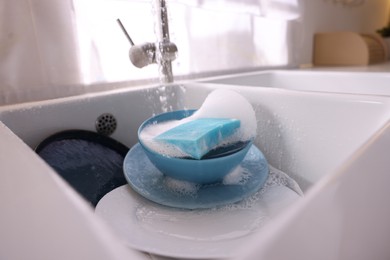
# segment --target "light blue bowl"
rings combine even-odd
[[[139,141],[147,156],[154,166],[167,176],[180,180],[203,184],[207,184],[219,182],[229,173],[241,163],[252,145],[252,141],[247,144],[244,148],[231,154],[225,156],[214,158],[197,160],[171,157],[157,153],[146,146],[139,137],[142,130],[149,125],[171,120],[180,120],[193,114],[197,110],[181,110],[160,114],[148,119],[138,128],[138,135]]]

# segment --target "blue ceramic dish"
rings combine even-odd
[[[240,164],[238,170],[233,173],[235,176],[232,182],[226,181],[207,185],[197,184],[188,186],[186,182],[174,181],[172,186],[172,179],[163,174],[150,162],[140,144],[136,144],[130,150],[125,158],[123,168],[126,179],[131,187],[138,193],[144,197],[159,204],[172,207],[187,209],[203,209],[217,207],[237,202],[253,194],[263,186],[269,175],[269,166],[263,154],[255,145],[251,145],[250,149]],[[179,186],[184,184],[184,187]]]
[[[145,153],[154,166],[164,174],[172,178],[202,184],[208,184],[221,181],[226,175],[239,165],[246,155],[252,145],[252,141],[246,143],[242,149],[238,149],[233,152],[221,157],[217,157],[206,159],[197,160],[191,159],[171,157],[157,153],[146,146],[140,138],[140,133],[146,126],[172,120],[180,120],[193,114],[196,110],[178,110],[180,111],[167,112],[148,119],[139,127],[138,132],[139,141]]]

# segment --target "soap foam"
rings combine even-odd
[[[189,196],[196,197],[199,189],[201,185],[200,184],[184,181],[171,178],[167,176],[167,177],[164,178],[164,181],[169,190],[175,194],[179,196]]]
[[[153,138],[181,124],[200,118],[227,118],[240,120],[240,128],[231,136],[220,143],[217,147],[228,145],[240,141],[247,141],[253,139],[256,135],[257,125],[256,116],[253,107],[245,98],[235,91],[223,89],[219,89],[212,92],[208,95],[200,108],[192,115],[180,120],[173,120],[147,126],[141,131],[140,138],[148,148],[160,154],[173,157],[187,157],[187,154],[172,145],[154,141]]]
[[[147,126],[142,130],[140,134],[140,138],[145,145],[151,150],[155,151],[157,153],[165,155],[179,158],[188,156],[188,155],[176,147],[170,144],[166,143],[158,142],[154,140],[155,137],[185,122],[190,121],[186,118],[181,120],[172,120],[156,124],[152,124]]]
[[[243,185],[249,180],[252,175],[251,173],[240,166],[238,166],[232,171],[223,178],[222,183],[225,185]]]
[[[205,100],[200,109],[195,112],[195,113],[190,117],[194,119],[199,118],[232,118],[240,120],[241,125],[239,130],[233,141],[246,141],[251,139],[256,136],[257,125],[256,116],[253,108],[251,104],[243,96],[236,92],[231,90],[222,89],[218,89],[210,93]]]

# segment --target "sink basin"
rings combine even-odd
[[[253,72],[211,78],[200,80],[204,82],[220,84],[250,86],[276,88],[306,91],[344,93],[357,94],[380,95],[390,96],[390,74],[378,72],[352,72],[330,71],[315,71],[293,70],[273,70],[269,71]]]
[[[262,88],[232,87],[243,95],[253,104],[258,120],[258,132],[255,143],[263,152],[270,163],[274,166],[287,173],[296,180],[304,191],[314,184],[323,176],[335,169],[351,154],[383,125],[389,118],[389,110],[390,100],[385,98],[347,95],[337,95],[302,92],[293,92],[281,93],[271,89]],[[82,129],[95,131],[95,121],[101,114],[112,113],[118,122],[118,128],[111,137],[130,147],[137,142],[137,129],[142,122],[151,116],[168,110],[191,109],[199,108],[203,101],[210,91],[221,86],[216,85],[199,83],[182,86],[173,86],[161,88],[132,89],[85,97],[62,99],[28,105],[5,107],[0,110],[0,120],[7,126],[19,137],[32,148],[51,134],[64,130],[73,129]]]
[[[202,83],[190,83],[183,85],[173,85],[161,87],[130,88],[103,93],[27,104],[0,107],[0,133],[8,146],[14,143],[23,152],[8,153],[5,148],[1,151],[3,155],[18,154],[19,158],[29,158],[30,165],[17,165],[18,159],[5,156],[0,158],[8,168],[3,169],[0,178],[10,178],[14,175],[18,166],[26,170],[17,174],[22,180],[25,176],[30,177],[45,168],[37,155],[31,150],[50,135],[63,130],[74,129],[82,129],[95,131],[95,121],[101,114],[110,113],[118,120],[117,128],[111,137],[130,147],[137,143],[137,129],[144,120],[155,114],[172,110],[199,108],[208,93],[217,88],[231,88],[239,92],[251,102],[255,110],[258,122],[258,131],[255,143],[263,152],[270,164],[283,171],[296,180],[305,193],[310,193],[326,177],[333,176],[355,152],[361,153],[361,148],[372,136],[380,134],[390,117],[390,99],[382,96],[356,95],[345,94],[337,95],[326,93],[294,91],[280,91],[274,88],[259,88]],[[28,182],[20,182],[19,189],[34,194],[47,190],[69,193],[58,181],[43,181],[38,190]],[[30,234],[19,235],[18,244],[29,243],[34,233]],[[68,207],[73,210],[80,210],[80,207],[72,208],[72,200],[62,199],[62,207]],[[42,239],[50,240],[50,230],[41,233]],[[9,186],[3,192],[8,193],[13,195],[13,189]],[[264,77],[272,77],[274,72],[266,72]],[[28,150],[22,147],[21,140],[28,145]],[[34,221],[41,223],[39,216],[35,216]],[[17,164],[12,166],[8,160],[12,160]],[[49,208],[41,208],[42,213]],[[44,171],[50,172],[49,168]],[[102,237],[106,234],[101,232]]]

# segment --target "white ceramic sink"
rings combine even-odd
[[[382,134],[381,130],[388,123],[390,116],[390,99],[386,97],[362,95],[337,95],[326,93],[292,91],[275,88],[260,88],[200,83],[162,87],[132,88],[110,92],[29,104],[9,106],[0,108],[0,121],[32,149],[48,136],[62,130],[77,129],[95,130],[96,117],[104,113],[112,113],[118,121],[118,128],[111,137],[130,147],[137,142],[137,129],[144,120],[153,115],[169,110],[198,108],[209,93],[215,88],[231,88],[239,92],[249,100],[255,109],[258,122],[258,132],[255,143],[263,152],[270,164],[285,172],[296,180],[305,193],[315,188],[325,176],[333,176],[355,152],[362,153],[361,147],[369,141],[372,136]],[[37,190],[31,188],[30,183],[21,182],[19,189],[28,192],[41,192],[52,189],[61,189],[62,185],[50,187],[44,184]],[[28,157],[33,161],[40,160],[31,150],[20,156]],[[34,174],[36,170],[31,166],[28,172],[21,172],[20,177],[24,174]],[[9,168],[2,171],[10,177],[14,169]],[[20,234],[27,238],[17,243],[28,242],[29,234]],[[4,191],[12,194],[11,186]],[[9,142],[16,142],[17,138],[12,137]],[[0,157],[0,160],[11,160],[6,157]],[[42,214],[49,209],[41,208]],[[14,158],[16,164],[19,159]]]
[[[330,71],[316,71],[294,70],[272,70],[270,71],[265,71],[246,73],[203,79],[202,82],[235,85],[263,87],[278,88],[305,91],[327,92],[340,93],[380,95],[390,96],[390,74],[378,72],[352,72]]]
[[[389,118],[390,100],[385,98],[362,96],[321,94],[317,93],[280,91],[273,89],[242,87],[233,87],[248,99],[254,106],[258,121],[258,134],[255,142],[264,153],[271,164],[295,177],[304,191],[322,177],[336,168],[351,154],[384,124]],[[112,113],[118,121],[118,128],[111,137],[130,147],[137,142],[137,129],[142,122],[149,117],[167,110],[188,109],[198,108],[211,90],[216,88],[227,87],[210,84],[190,84],[185,86],[174,86],[162,88],[132,89],[91,96],[55,100],[41,103],[3,108],[0,114],[0,120],[33,149],[43,139],[54,133],[69,129],[85,129],[95,131],[95,122],[98,116],[104,113]]]

